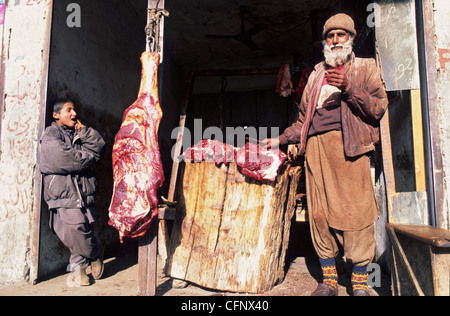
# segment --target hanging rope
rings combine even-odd
[[[148,8],[148,23],[145,28],[145,32],[147,36],[148,47],[148,51],[153,52],[160,52],[160,44],[159,46],[160,38],[160,26],[161,16],[163,15],[167,17],[169,16],[169,12],[167,10],[158,8],[159,6],[160,0],[157,3],[156,8]]]

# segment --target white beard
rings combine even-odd
[[[326,64],[332,67],[337,67],[346,63],[350,60],[353,50],[353,40],[351,37],[346,43],[333,46],[328,45],[326,40],[322,42],[324,47],[323,51],[325,59]],[[337,51],[331,50],[336,47],[341,47],[344,49]]]

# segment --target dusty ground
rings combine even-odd
[[[0,285],[0,296],[137,296],[137,274],[138,268],[137,249],[136,245],[129,245],[107,255],[105,261],[105,272],[103,278],[88,287],[77,288],[68,286],[66,280],[67,274],[62,271],[35,285]],[[316,287],[321,275],[317,259],[310,257],[297,257],[289,264],[289,269],[283,282],[270,291],[258,294],[264,296],[308,296]],[[157,296],[228,296],[245,294],[224,293],[202,288],[192,284],[184,288],[176,288],[172,286],[172,279],[162,274],[162,260],[158,260],[158,271]],[[371,289],[371,296],[390,296],[389,279],[383,275],[382,288]],[[340,275],[339,280],[339,296],[349,296],[350,287],[350,278],[346,275]]]

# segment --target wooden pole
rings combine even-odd
[[[158,224],[159,224],[156,218],[151,224],[150,228],[145,235],[139,239],[139,244],[138,283],[138,296],[156,296],[157,266],[157,258]]]
[[[186,118],[187,109],[192,93],[194,78],[193,73],[189,73],[186,85],[186,93],[185,97],[184,102],[181,109],[181,113],[179,121],[179,128],[175,148],[173,159],[172,171],[170,180],[170,184],[168,196],[168,201],[174,201],[175,195],[177,176],[178,178],[179,162],[178,158],[181,153],[182,145],[183,141]]]
[[[421,102],[421,90],[411,90],[411,106],[412,120],[413,142],[414,158],[416,181],[416,191],[426,191],[425,161],[424,152],[424,145],[423,130]]]
[[[393,161],[391,146],[390,130],[389,121],[389,108],[380,122],[380,126],[381,144],[382,150],[383,168],[384,172],[387,198],[388,214],[388,223],[393,221],[392,215],[393,211],[392,201],[396,193],[396,189],[394,172]]]

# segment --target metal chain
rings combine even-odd
[[[160,51],[160,46],[159,44],[160,38],[159,25],[160,27],[161,16],[163,15],[167,17],[169,16],[169,12],[164,9],[158,9],[159,1],[158,2],[156,8],[148,8],[148,23],[145,28],[145,32],[147,36],[148,48],[150,52]]]

